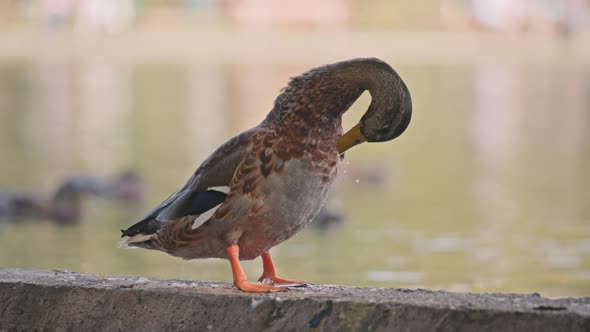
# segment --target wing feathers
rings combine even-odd
[[[258,129],[254,129],[243,133],[231,139],[216,150],[195,172],[182,188],[168,197],[165,201],[155,208],[140,221],[122,232],[122,237],[130,237],[140,234],[148,235],[158,232],[164,224],[188,215],[199,216],[193,226],[195,228],[201,225],[213,215],[216,209],[225,199],[229,192],[228,184],[230,184],[236,168],[247,151],[251,137]]]
[[[221,203],[218,205],[203,213],[197,218],[193,221],[192,229],[196,229],[204,223],[210,218],[214,215],[217,210],[221,205]]]
[[[215,190],[208,190],[204,192],[199,192],[191,190],[186,190],[183,192],[179,192],[173,200],[167,205],[153,212],[141,221],[122,232],[122,236],[130,236],[151,234],[156,232],[159,228],[161,223],[174,220],[186,216],[192,215],[199,216],[193,225],[193,229],[198,227],[211,217],[226,198],[227,194],[223,192]]]

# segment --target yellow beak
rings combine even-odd
[[[362,134],[360,130],[360,124],[358,124],[352,128],[346,133],[338,139],[337,143],[338,153],[340,154],[354,146],[366,141],[366,138]]]

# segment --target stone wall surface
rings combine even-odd
[[[244,331],[530,331],[590,331],[590,298],[547,299],[535,294],[474,294],[439,291],[351,287],[327,285],[317,285],[301,288],[293,288],[286,292],[266,294],[248,294],[237,291],[231,284],[199,281],[163,280],[124,276],[103,276],[62,271],[15,269],[0,269],[0,331],[40,330],[49,331]]]

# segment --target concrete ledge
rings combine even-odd
[[[293,289],[288,292],[258,295],[240,293],[227,283],[152,279],[123,276],[109,276],[105,279],[97,275],[58,271],[48,271],[17,269],[0,269],[0,330],[149,331],[175,331],[179,330],[202,331],[303,331],[307,330],[332,331],[523,331],[590,331],[590,298],[545,299],[537,295],[493,294],[465,294],[440,291],[345,287],[341,286],[315,286]]]

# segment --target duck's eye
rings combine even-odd
[[[384,124],[383,127],[382,125],[380,129],[383,130],[385,130],[389,128],[390,126],[391,128],[391,123],[386,123],[388,124]]]

